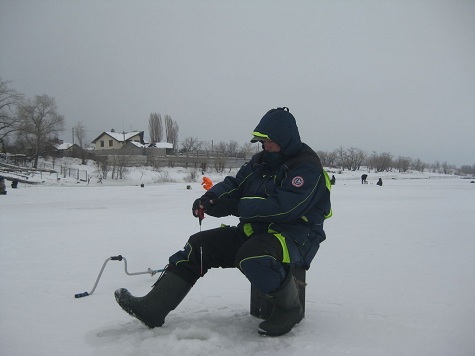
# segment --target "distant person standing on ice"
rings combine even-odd
[[[202,178],[202,182],[201,184],[205,190],[209,190],[213,185],[213,183],[211,179],[205,176],[205,177]]]
[[[367,174],[363,174],[361,177],[361,180],[362,184],[366,184],[367,182],[367,180],[366,180],[368,176]]]
[[[18,185],[18,181],[17,179],[13,179],[11,185],[11,186],[13,189],[17,189]]]
[[[290,270],[295,267],[308,269],[321,243],[326,237],[323,228],[323,221],[331,215],[330,192],[330,179],[323,169],[318,155],[308,146],[301,141],[295,119],[287,108],[276,108],[266,113],[255,128],[251,142],[261,142],[263,150],[252,157],[250,161],[243,165],[235,176],[228,176],[221,182],[216,184],[200,198],[195,200],[192,207],[193,216],[202,219],[204,214],[216,217],[232,215],[239,217],[239,225],[220,227],[197,233],[191,236],[183,249],[170,256],[167,268],[148,294],[143,297],[134,297],[125,289],[118,289],[115,293],[116,300],[124,310],[151,328],[162,326],[168,313],[177,307],[200,277],[204,276],[210,268],[238,268],[258,290],[267,295],[274,306],[270,317],[259,324],[259,333],[274,336],[283,335],[290,331],[303,318],[303,308],[300,302],[297,286]]]
[[[7,193],[6,189],[5,180],[3,176],[0,176],[0,195],[6,195]]]
[[[382,180],[380,177],[377,183],[375,183],[379,186],[382,186],[383,184]]]

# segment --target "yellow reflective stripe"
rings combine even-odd
[[[186,246],[187,244],[190,248],[190,250],[188,254],[187,259],[178,261],[174,264],[177,265],[182,262],[189,262],[189,259],[193,249],[192,248],[191,243],[190,245],[187,241]]]
[[[240,270],[244,272],[244,271],[242,267],[242,263],[249,260],[254,259],[262,258],[264,257],[268,257],[273,259],[277,261],[278,260],[274,257],[270,255],[262,255],[260,256],[255,256],[249,257],[244,259],[239,262],[239,266]]]
[[[253,233],[253,231],[251,223],[246,223],[243,228],[243,230],[246,236],[248,237],[252,235]]]
[[[331,182],[330,178],[328,174],[324,169],[323,172],[325,177],[326,187],[330,192],[331,190]],[[326,215],[323,217],[326,219],[330,218],[332,215],[332,209],[330,209],[330,212]]]
[[[269,139],[269,136],[266,134],[261,133],[256,131],[255,131],[251,134],[253,134],[253,136],[264,138]]]
[[[270,229],[269,228],[268,232],[274,235],[279,241],[282,247],[283,254],[283,258],[282,262],[285,263],[290,263],[290,256],[286,242],[285,237],[281,234]]]
[[[281,245],[283,254],[283,258],[282,262],[285,263],[290,263],[290,256],[286,242],[285,237],[281,234],[276,231],[269,228],[267,232],[275,236],[279,241]],[[246,223],[243,228],[244,232],[248,237],[252,235],[255,232],[253,232],[251,223]],[[240,265],[243,261],[247,260],[246,259],[242,261],[241,260]],[[256,256],[259,257],[263,257],[261,256]]]
[[[258,196],[248,196],[240,198],[243,200],[250,199],[258,199],[265,200],[266,198]]]
[[[290,263],[290,257],[288,249],[286,244],[285,237],[278,233],[274,234],[274,235],[280,242],[282,246],[283,252],[283,263]]]
[[[326,183],[326,187],[330,192],[331,188],[331,180],[328,174],[324,169],[323,171],[325,178]]]
[[[301,205],[305,203],[312,196],[315,191],[316,190],[321,178],[321,176],[319,176],[319,178],[312,190],[303,200],[299,202],[293,207],[287,211],[282,212],[275,214],[265,215],[261,215],[249,216],[246,218],[265,218],[281,216],[288,214],[299,207]],[[266,198],[262,198],[260,199],[264,199]],[[240,198],[243,199],[245,198]]]
[[[223,196],[234,192],[235,191],[240,189],[241,185],[243,185],[250,176],[254,174],[252,171],[251,173],[247,175],[239,185],[235,188],[229,191],[224,192],[219,196],[217,197],[219,198],[223,197]]]

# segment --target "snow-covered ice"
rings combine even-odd
[[[191,202],[205,192],[198,182],[154,183],[144,177],[145,187],[141,188],[136,180],[99,184],[74,183],[31,185],[20,184],[19,189],[8,189],[8,195],[0,197],[0,355],[25,355],[268,355],[475,355],[475,185],[466,179],[403,175],[383,175],[384,187],[375,186],[376,174],[370,174],[370,184],[361,185],[358,176],[338,175],[332,191],[333,217],[326,222],[327,237],[307,274],[306,318],[288,334],[279,338],[260,337],[256,331],[260,320],[249,314],[250,285],[236,269],[213,269],[194,287],[180,306],[168,316],[163,327],[150,330],[121,310],[114,300],[113,291],[122,286],[136,295],[145,295],[158,277],[148,275],[126,276],[123,262],[109,261],[93,296],[74,299],[74,294],[91,290],[105,258],[120,254],[127,258],[129,272],[161,268],[167,263],[168,256],[183,247],[188,237],[199,230],[198,222],[191,214]],[[235,218],[218,219],[205,217],[202,229],[215,227],[222,223],[235,224]]]

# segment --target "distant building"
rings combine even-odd
[[[109,132],[104,132],[91,142],[94,144],[94,153],[96,157],[105,156],[111,157],[128,156],[127,160],[131,164],[151,164],[156,161],[159,157],[165,157],[169,154],[173,153],[173,143],[161,142],[150,144],[144,140],[144,131],[136,131],[128,133],[118,133],[114,131],[107,131]]]
[[[95,145],[95,150],[119,149],[123,148],[128,142],[140,143],[138,144],[144,145],[145,143],[143,137],[145,132],[141,131],[137,131],[128,133],[120,133],[113,131],[104,132],[91,142]]]
[[[51,145],[53,150],[54,151],[50,153],[57,157],[80,157],[82,149],[76,144],[68,143],[66,143],[61,140],[57,143],[54,143]]]

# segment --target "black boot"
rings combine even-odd
[[[143,323],[150,328],[159,327],[163,325],[166,317],[169,313],[177,307],[191,289],[193,285],[185,281],[173,273],[166,270],[154,285],[152,290],[144,297],[133,297],[128,290],[122,288],[115,291],[115,298],[118,304],[128,313],[138,319]]]
[[[303,308],[299,299],[298,289],[291,273],[290,272],[279,289],[267,295],[274,306],[271,314],[269,318],[259,324],[259,334],[271,336],[279,336],[287,333],[297,324],[303,319]]]

